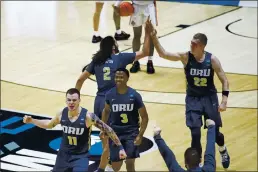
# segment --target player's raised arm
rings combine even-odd
[[[118,137],[112,128],[111,128],[97,117],[97,115],[88,112],[87,115],[87,119],[89,120],[86,120],[87,127],[91,126],[92,125],[96,126],[98,128],[102,131],[106,133],[113,141],[116,145],[120,147],[120,151],[121,149],[122,151],[123,147]]]
[[[171,53],[166,51],[162,46],[159,41],[157,37],[157,32],[154,28],[152,24],[148,19],[146,23],[147,30],[150,34],[150,36],[152,40],[156,50],[161,58],[163,58],[172,61],[182,61],[183,64],[186,64],[187,62],[188,55],[187,52],[177,53]]]
[[[229,83],[224,71],[221,65],[219,59],[214,56],[212,56],[211,60],[212,66],[215,72],[222,84],[222,100],[221,104],[219,108],[219,111],[225,111],[226,109],[228,96],[229,94]]]
[[[85,80],[89,78],[91,74],[94,74],[94,65],[92,61],[91,63],[87,65],[82,69],[82,73],[78,79],[77,80],[75,88],[79,90],[80,91],[82,86],[85,81]]]
[[[58,112],[55,117],[54,117],[50,120],[42,120],[34,119],[30,116],[25,115],[23,118],[23,122],[26,123],[30,123],[36,125],[36,126],[44,129],[48,129],[53,128],[58,124],[60,123],[61,113],[62,112]]]
[[[138,60],[145,57],[149,55],[150,51],[150,33],[146,31],[146,26],[145,28],[145,35],[144,42],[143,46],[142,51],[140,51],[136,52],[135,61],[139,61]]]

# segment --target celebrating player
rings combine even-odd
[[[139,145],[141,144],[143,136],[148,124],[148,115],[140,94],[136,90],[126,85],[129,78],[129,72],[126,68],[121,68],[117,70],[115,77],[116,87],[112,88],[106,95],[106,101],[102,116],[102,121],[103,119],[105,123],[109,117],[110,119],[110,125],[116,133],[124,146],[127,154],[126,165],[127,171],[135,171],[135,159],[139,157]],[[109,144],[110,152],[110,158],[112,163],[112,167],[115,172],[119,171],[123,163],[117,154],[120,150],[116,147],[114,142],[110,140]],[[141,123],[140,120],[140,116],[141,118]]]
[[[218,144],[223,166],[224,168],[228,168],[230,164],[230,157],[226,148],[224,140],[224,136],[219,130],[222,126],[222,122],[220,112],[225,111],[227,106],[227,101],[229,93],[229,84],[227,78],[217,57],[216,57],[211,53],[205,51],[205,47],[207,44],[207,39],[206,35],[202,33],[198,33],[194,35],[191,44],[191,51],[187,52],[179,53],[170,53],[164,50],[156,36],[157,32],[152,25],[150,21],[147,21],[146,26],[148,31],[151,33],[151,37],[155,47],[160,57],[172,61],[181,61],[184,66],[185,73],[187,82],[186,99],[186,124],[190,129],[192,138],[191,147],[196,148],[200,156],[200,162],[201,160],[202,151],[201,142],[201,135],[202,117],[203,113],[205,119],[211,119],[215,121],[216,125],[216,143]],[[219,105],[217,94],[217,90],[214,84],[214,71],[218,77],[222,84],[222,101]]]
[[[46,129],[55,127],[57,124],[61,124],[63,129],[63,133],[61,145],[57,156],[55,165],[53,170],[54,172],[63,171],[70,169],[73,171],[87,171],[89,163],[88,157],[89,149],[91,144],[90,139],[91,127],[93,125],[106,133],[113,141],[119,150],[118,156],[122,159],[126,158],[126,154],[122,145],[119,139],[115,133],[108,125],[103,122],[94,114],[87,111],[88,110],[80,106],[80,92],[74,88],[70,88],[66,93],[66,102],[67,106],[62,111],[57,113],[57,115],[50,120],[40,120],[34,119],[30,116],[24,116],[23,121],[25,123],[31,123],[41,128]]]

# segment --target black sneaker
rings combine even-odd
[[[115,36],[114,36],[117,41],[122,40],[128,40],[130,36],[130,34],[128,34],[123,31],[122,30],[121,34],[119,34],[115,33]]]
[[[96,43],[101,42],[102,38],[101,36],[95,36],[95,34],[92,38],[92,43]]]
[[[226,148],[224,151],[220,152],[222,163],[223,168],[227,169],[229,167],[230,163],[230,157]]]
[[[147,72],[148,74],[152,74],[156,72],[155,71],[152,60],[148,60],[147,67]]]
[[[132,73],[135,73],[139,71],[140,71],[140,63],[137,61],[135,61],[130,69],[131,74]]]

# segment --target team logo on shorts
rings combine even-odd
[[[22,120],[25,113],[14,112],[5,110],[0,110],[1,120],[1,143],[0,148],[1,168],[1,172],[22,171],[51,171],[55,163],[57,153],[60,147],[61,140],[62,134],[61,127],[58,126],[51,130],[47,130],[39,128],[32,124],[24,124]],[[102,144],[99,138],[99,131],[92,131],[91,136],[90,160],[89,165],[89,171],[93,171],[96,170],[99,164],[101,153],[102,155]],[[146,153],[147,150],[151,150],[155,148],[155,145],[151,138],[144,138],[140,148],[140,153]],[[40,116],[28,114],[37,119],[49,119],[51,118]]]

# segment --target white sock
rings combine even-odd
[[[117,34],[121,34],[121,29],[120,29],[116,31]]]
[[[226,146],[224,144],[223,146],[219,146],[219,151],[222,152],[226,149]]]
[[[98,37],[99,36],[99,32],[98,31],[94,31],[94,35]]]
[[[152,60],[153,58],[153,56],[148,56],[148,60]]]

